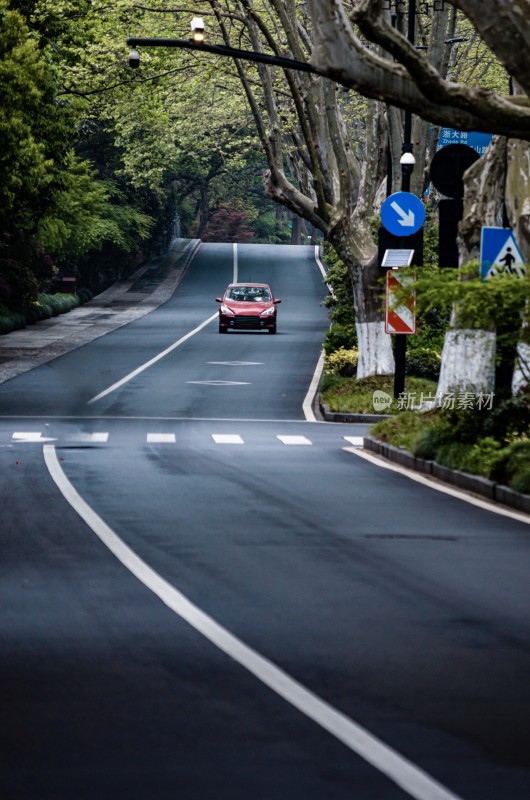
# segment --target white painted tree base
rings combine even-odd
[[[392,349],[391,336],[385,332],[384,321],[379,322],[356,322],[358,341],[359,359],[357,367],[357,378],[363,378],[375,375],[386,375],[393,374],[395,369],[394,360]]]
[[[515,395],[527,386],[530,385],[530,344],[523,342],[519,342],[517,346],[517,358],[512,381],[512,394]]]
[[[443,396],[449,393],[468,392],[489,394],[494,391],[495,375],[496,333],[478,329],[453,329],[446,332],[441,361],[441,371],[436,396],[436,404],[440,401]]]

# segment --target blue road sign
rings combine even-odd
[[[442,128],[438,143],[437,150],[451,144],[463,144],[467,145],[476,151],[480,155],[484,154],[492,139],[492,134],[477,132],[458,131],[454,129]]]
[[[481,233],[481,251],[480,255],[481,267],[481,278],[484,280],[502,273],[517,275],[521,278],[525,273],[524,260],[518,246],[511,228],[491,227],[483,227]]]
[[[425,219],[425,208],[420,199],[410,192],[398,192],[389,196],[384,202],[381,209],[381,220],[383,225],[390,233],[400,236],[408,236],[418,231],[422,226]]]

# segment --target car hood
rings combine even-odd
[[[237,314],[244,315],[260,314],[275,304],[271,301],[257,302],[256,301],[248,302],[244,302],[228,300],[223,300],[223,304]]]

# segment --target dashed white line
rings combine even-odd
[[[176,438],[175,434],[169,433],[148,433],[146,439],[148,443],[176,443]]]
[[[304,436],[298,435],[278,435],[277,437],[283,444],[288,445],[299,446],[312,445],[312,442]]]
[[[212,437],[216,444],[244,444],[244,441],[241,436],[237,435],[227,434],[212,434]]]
[[[344,436],[343,439],[347,441],[351,444],[356,447],[362,447],[364,443],[364,437],[360,436]]]
[[[12,434],[12,439],[18,441],[22,442],[41,443],[48,442],[57,441],[57,439],[52,437],[44,437],[41,432],[33,432],[35,431],[23,432],[17,431]]]
[[[391,780],[415,800],[462,800],[429,775],[357,723],[319,697],[273,663],[251,648],[195,605],[183,594],[165,580],[120,539],[116,534],[81,497],[63,472],[53,445],[45,444],[43,450],[46,464],[52,478],[60,491],[72,507],[119,561],[163,602],[170,609],[214,645],[284,699]]]

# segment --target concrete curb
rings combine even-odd
[[[479,476],[447,468],[433,461],[417,458],[412,453],[384,442],[367,435],[364,439],[364,449],[409,469],[429,475],[456,487],[525,513],[530,514],[530,495],[524,495],[502,485]]]
[[[346,423],[375,423],[390,418],[391,415],[373,414],[360,414],[336,412],[331,412],[319,397],[318,403],[321,415],[324,420],[329,422]]]
[[[175,239],[165,256],[154,259],[140,268],[126,280],[117,282],[85,304],[73,309],[68,313],[30,325],[24,329],[0,336],[0,383],[48,362],[130,322],[146,315],[161,305],[169,299],[182,279],[195,253],[201,244],[200,240]]]

